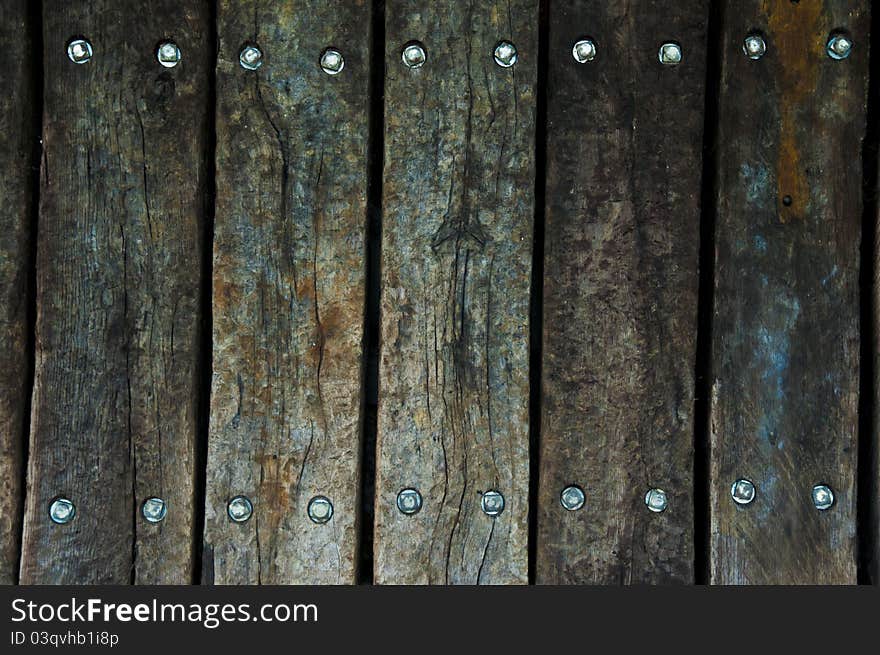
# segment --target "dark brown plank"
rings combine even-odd
[[[204,582],[220,583],[353,583],[356,575],[359,478],[362,332],[364,319],[366,195],[369,89],[369,3],[314,0],[295,4],[264,1],[219,3],[219,56],[217,72],[217,187],[213,304],[213,375],[207,491]],[[251,520],[235,524],[226,514],[229,499],[244,494],[255,508]],[[328,496],[334,508],[331,521],[315,525],[308,516],[308,504],[314,496]],[[265,57],[259,70],[245,70],[238,64],[241,45],[250,41],[260,46]],[[345,68],[335,77],[324,73],[318,65],[323,50],[330,45],[341,50]]]
[[[17,580],[21,531],[21,504],[23,500],[22,455],[27,418],[25,414],[29,394],[28,321],[29,288],[28,280],[31,252],[31,217],[33,206],[35,156],[38,136],[33,104],[36,98],[32,55],[34,39],[33,29],[40,29],[28,20],[29,1],[13,0],[3,4],[3,18],[0,22],[0,43],[16,45],[8,49],[0,76],[0,88],[4,89],[0,102],[0,368],[3,372],[0,382],[0,491],[8,508],[0,524],[0,584],[12,584]]]
[[[537,583],[604,584],[691,582],[693,578],[693,401],[697,314],[701,163],[708,3],[633,2],[552,4],[550,14],[542,416],[536,574]],[[664,41],[679,43],[684,57],[678,66],[662,65],[657,54]],[[579,64],[572,55],[573,44],[587,37],[596,43],[596,59]],[[579,509],[565,509],[561,502],[561,491],[571,484],[583,490],[586,503]],[[644,498],[652,487],[665,491],[668,505],[664,512],[650,512]]]
[[[21,581],[29,583],[183,583],[191,581],[200,272],[205,171],[203,162],[208,74],[208,14],[205,2],[160,0],[143,12],[139,2],[106,1],[44,4],[45,113],[37,267],[36,367]],[[74,521],[60,526],[49,521],[48,507],[55,496],[67,497],[77,506]],[[177,68],[162,68],[155,58],[158,41],[172,37],[184,53]],[[68,39],[79,34],[91,40],[94,57],[80,66],[67,59]],[[146,496],[159,496],[167,502],[167,516],[162,523],[148,524],[139,513]]]
[[[725,584],[853,583],[856,579],[856,447],[859,370],[859,254],[862,208],[860,147],[864,135],[868,51],[869,3],[852,1],[800,2],[727,2],[721,44],[723,49],[719,125],[712,409],[711,418],[711,582]],[[845,28],[855,43],[850,58],[834,62],[825,52],[830,31]],[[742,53],[743,38],[752,30],[763,31],[768,54],[752,61]],[[753,503],[741,506],[733,502],[730,485],[740,477],[752,481],[757,489]],[[831,486],[837,502],[825,512],[815,509],[810,490],[820,482]]]
[[[394,0],[386,6],[386,47],[385,150],[382,283],[375,549],[375,580],[379,583],[523,583],[527,581],[528,449],[528,322],[534,194],[534,153],[538,18],[538,3],[533,0],[413,3]],[[409,69],[400,61],[404,44],[413,39],[423,42],[428,59],[421,68]],[[396,497],[405,486],[419,490],[424,506],[418,514],[406,515],[397,510]],[[515,43],[519,61],[511,68],[500,68],[493,60],[493,49],[502,38]],[[505,498],[505,510],[495,520],[481,511],[482,492],[497,489]]]

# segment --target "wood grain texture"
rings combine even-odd
[[[144,13],[138,3],[106,0],[86,3],[47,2],[44,6],[45,112],[37,266],[36,376],[34,389],[21,581],[27,583],[188,583],[192,577],[194,453],[198,389],[197,366],[205,137],[208,17],[205,2],[160,0]],[[158,41],[173,37],[183,52],[183,62],[173,70],[160,67],[154,54]],[[68,496],[78,508],[75,520],[62,526],[51,523],[47,511],[52,498]],[[165,498],[169,513],[162,524],[148,524],[140,517],[140,503],[151,494]],[[65,55],[69,38],[85,35],[95,48],[92,62],[76,66]]]
[[[701,165],[708,3],[634,0],[628,2],[551,4],[550,15],[542,417],[536,577],[538,583],[575,584],[684,583],[693,581],[693,404],[697,317]],[[560,503],[561,490],[572,484],[583,488],[587,501],[582,509],[568,512]],[[587,36],[597,43],[596,60],[579,65],[570,54],[574,43]],[[661,66],[657,54],[664,40],[680,43],[684,59],[679,66]],[[656,486],[668,494],[668,509],[652,514],[645,505],[645,493]]]
[[[213,373],[207,490],[204,582],[222,584],[353,583],[356,575],[359,478],[362,336],[364,319],[366,198],[369,90],[369,2],[359,1],[280,3],[265,1],[220,2],[217,96],[217,194],[213,278]],[[320,526],[309,521],[306,506],[316,494],[329,497],[335,507],[332,520]],[[227,500],[241,493],[251,499],[255,510],[251,520],[237,525],[227,518]],[[259,45],[265,55],[262,67],[252,72],[239,67],[240,47],[249,40]],[[319,68],[320,53],[330,45],[342,51],[346,67],[334,77]]]
[[[375,516],[375,579],[377,583],[523,583],[527,582],[529,303],[534,192],[534,162],[538,5],[534,0],[414,3],[392,0],[386,7],[385,157],[377,473]],[[416,487],[425,502],[420,513],[406,517],[396,509],[396,496],[403,487]],[[410,40],[422,41],[429,57],[423,67],[411,70],[401,63],[402,46]],[[493,63],[493,49],[501,39],[510,39],[518,49],[518,62],[507,70]],[[503,513],[494,520],[481,511],[481,493],[493,488],[507,500]]]
[[[711,582],[725,584],[855,583],[856,579],[856,446],[859,375],[859,255],[862,209],[860,151],[864,134],[868,51],[869,3],[837,0],[793,3],[788,0],[726,2],[725,6],[719,124],[714,327],[711,426]],[[846,28],[856,44],[849,59],[835,62],[824,53],[829,31]],[[766,57],[753,62],[742,54],[742,39],[752,28],[762,30],[769,47]],[[741,476],[754,482],[758,493],[753,503],[740,508],[731,500],[730,485]],[[813,485],[830,484],[837,503],[824,513],[816,510],[810,497]]]
[[[29,280],[32,238],[31,227],[35,178],[33,174],[39,126],[34,118],[35,72],[31,57],[35,36],[31,30],[41,28],[28,20],[28,0],[12,0],[3,4],[3,19],[0,23],[0,43],[16,45],[8,49],[0,75],[0,88],[5,89],[0,99],[0,368],[3,372],[0,382],[0,491],[8,509],[0,522],[0,584],[12,584],[17,580],[21,529],[23,447],[27,425],[26,406],[29,395],[30,365],[28,352],[29,312]]]

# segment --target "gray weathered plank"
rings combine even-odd
[[[708,2],[552,3],[550,10],[547,175],[542,412],[536,577],[538,583],[573,584],[684,583],[693,581],[693,403],[696,345],[701,166]],[[684,55],[681,65],[664,67],[657,58],[663,40],[678,42]],[[584,507],[570,511],[562,506],[559,494],[569,485],[578,485],[586,495]],[[578,63],[571,54],[574,43],[588,37],[596,43],[597,54],[593,61]],[[669,504],[663,513],[649,512],[644,500],[651,488],[664,490]]]
[[[870,3],[839,0],[804,2],[747,0],[725,4],[717,166],[718,170],[711,438],[711,582],[725,584],[855,583],[856,577],[856,447],[859,376],[859,253],[862,211],[860,146],[864,137]],[[824,52],[830,31],[847,29],[856,44],[849,59],[834,62]],[[762,30],[769,50],[755,62],[742,55],[742,38],[752,29]],[[740,477],[752,480],[758,491],[752,504],[739,506],[731,499],[731,484]],[[837,500],[828,511],[817,511],[810,496],[813,485],[829,484]]]
[[[13,0],[4,4],[3,19],[0,23],[0,43],[16,45],[8,49],[0,76],[0,88],[4,89],[0,102],[0,368],[3,372],[0,382],[0,491],[8,509],[0,523],[0,584],[13,584],[17,578],[21,530],[22,476],[22,454],[27,418],[25,414],[29,393],[28,321],[29,291],[28,276],[31,254],[31,220],[34,186],[33,166],[37,143],[37,122],[34,118],[34,69],[31,55],[35,36],[30,30],[41,28],[28,20],[29,1]]]
[[[386,75],[381,318],[375,544],[375,580],[379,583],[526,583],[527,579],[529,324],[528,320],[534,202],[534,155],[538,25],[538,4],[535,0],[411,3],[393,0],[386,7]],[[407,516],[396,509],[397,493],[406,486],[421,492],[424,506],[418,514]],[[407,69],[400,60],[403,46],[412,39],[424,43],[428,61],[419,69]],[[518,49],[518,62],[508,70],[493,63],[493,49],[501,39],[510,39]],[[503,513],[494,520],[481,511],[481,493],[498,489],[507,501]]]
[[[45,111],[37,269],[36,363],[21,577],[24,583],[187,583],[192,578],[194,457],[201,250],[200,225],[204,202],[204,156],[209,25],[207,6],[198,0],[154,2],[146,13],[138,2],[106,1],[44,4]],[[183,62],[174,69],[161,68],[154,54],[158,41],[172,36],[183,50]],[[75,520],[63,526],[51,523],[46,512],[54,496],[67,496],[77,507]],[[154,494],[167,500],[168,516],[161,524],[147,524],[139,514],[141,501]],[[93,43],[94,59],[78,66],[65,55],[69,38],[83,34]]]
[[[217,66],[217,189],[213,284],[213,366],[203,582],[212,583],[353,583],[356,575],[359,480],[362,333],[364,320],[366,195],[369,91],[369,2],[311,1],[295,4],[257,1],[219,3],[219,58]],[[311,522],[306,511],[311,497],[328,496],[335,508],[331,521],[321,525]],[[252,519],[234,524],[227,516],[227,501],[238,494],[247,496],[255,507]],[[334,77],[323,73],[318,63],[324,47],[340,48],[346,62],[343,71]],[[239,66],[239,50],[246,41],[259,45],[265,57],[257,72]]]

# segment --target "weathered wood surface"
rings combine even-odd
[[[854,583],[856,579],[856,445],[859,374],[859,252],[862,209],[860,147],[864,135],[868,50],[869,2],[830,0],[824,2],[750,1],[725,3],[719,125],[714,329],[711,428],[711,583]],[[856,44],[849,59],[834,62],[824,52],[830,31],[847,29]],[[768,54],[757,62],[746,58],[741,50],[744,35],[759,28],[766,38]],[[758,492],[752,504],[738,507],[731,499],[731,484],[739,477],[753,481]],[[835,492],[836,504],[824,512],[814,508],[810,489],[823,482]]]
[[[528,318],[534,203],[534,155],[538,17],[538,3],[533,0],[469,3],[409,3],[393,0],[386,6],[385,150],[381,322],[374,579],[378,583],[526,583],[527,577],[529,328]],[[404,486],[419,489],[425,505],[418,514],[407,516],[397,510],[396,496]],[[409,69],[401,62],[401,50],[412,39],[424,43],[428,61],[419,69]],[[507,70],[493,63],[493,49],[502,38],[514,42],[518,51],[518,62]],[[481,511],[481,493],[492,489],[504,494],[504,512],[494,520]]]
[[[45,102],[37,268],[36,376],[34,388],[21,580],[26,583],[188,583],[192,577],[194,453],[197,402],[199,297],[204,174],[203,151],[206,134],[209,24],[205,2],[160,0],[141,12],[140,3],[107,0],[85,3],[44,3]],[[170,70],[156,61],[155,46],[162,37],[174,37],[183,52],[183,63]],[[167,500],[168,516],[161,524],[146,524],[139,512],[143,499],[154,494]],[[67,41],[78,34],[90,39],[95,53],[91,62],[77,66],[66,57]],[[66,496],[77,506],[76,519],[65,525],[52,524],[47,513],[54,496]]]
[[[369,56],[369,2],[220,2],[217,70],[217,189],[213,281],[213,366],[203,582],[246,584],[263,583],[351,583],[355,581],[358,531],[362,332],[364,318]],[[326,495],[334,505],[333,519],[321,525],[311,522],[306,511],[311,497]],[[255,506],[252,519],[236,524],[227,517],[227,501],[237,495],[246,495]],[[346,63],[341,73],[331,77],[319,68],[320,53],[329,45],[340,49]],[[259,45],[265,61],[256,72],[239,66],[240,47],[247,41]]]
[[[28,278],[31,262],[31,229],[38,131],[34,111],[36,75],[31,54],[34,46],[34,29],[41,29],[28,19],[29,2],[25,0],[5,2],[3,19],[0,23],[0,43],[16,45],[8,49],[0,76],[0,85],[4,90],[0,100],[0,368],[3,372],[0,382],[0,492],[7,508],[0,523],[0,584],[12,584],[17,580],[21,527],[23,447],[27,426],[26,407],[30,392],[28,342],[30,292]]]
[[[689,582],[693,580],[693,403],[697,313],[701,165],[708,3],[636,2],[551,4],[550,15],[542,420],[536,582],[608,584]],[[581,510],[569,511],[560,503],[560,494],[567,485],[580,485],[587,499]],[[679,42],[683,52],[682,64],[664,67],[657,58],[663,40]],[[587,36],[597,44],[597,58],[580,65],[571,54],[574,43]],[[665,490],[669,507],[662,513],[649,512],[644,497],[651,487]]]

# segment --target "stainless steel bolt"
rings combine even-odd
[[[81,38],[75,38],[70,41],[67,46],[67,54],[70,60],[76,64],[85,64],[91,60],[93,53],[92,46],[88,40]]]
[[[244,496],[240,495],[233,498],[228,502],[227,513],[230,519],[237,523],[242,523],[247,521],[253,515],[253,506],[250,500]]]
[[[414,69],[419,68],[426,62],[427,56],[424,46],[419,41],[411,41],[404,46],[402,53],[402,62],[409,68]]]
[[[757,60],[763,57],[767,49],[766,43],[762,35],[757,33],[753,33],[748,35],[747,35],[743,42],[743,53],[750,59]]]
[[[422,507],[422,496],[418,490],[411,488],[406,488],[399,492],[396,503],[400,512],[406,515],[412,515],[418,513]]]
[[[496,64],[504,68],[510,68],[517,62],[518,56],[516,47],[512,42],[505,40],[501,40],[496,46],[493,53]]]
[[[597,54],[597,48],[595,42],[588,38],[577,41],[572,48],[572,56],[576,62],[583,64],[594,60]]]
[[[330,500],[324,496],[316,496],[309,501],[308,508],[308,516],[314,523],[319,524],[327,523],[333,517],[333,506]]]
[[[650,511],[656,513],[660,513],[666,510],[668,506],[668,498],[666,493],[663,489],[657,488],[653,488],[648,491],[645,496],[645,504]]]
[[[743,478],[735,481],[731,487],[731,495],[735,503],[742,505],[747,505],[754,501],[756,494],[756,489],[754,484],[748,479]]]
[[[828,485],[820,484],[813,487],[812,492],[812,498],[814,506],[821,511],[831,508],[834,503],[835,499],[833,491]]]
[[[141,507],[141,512],[143,517],[147,522],[154,523],[159,523],[166,517],[167,511],[167,506],[164,500],[158,497],[150,497],[145,500]]]
[[[830,34],[826,47],[826,51],[829,57],[835,60],[841,60],[845,59],[850,55],[853,45],[852,40],[844,33],[838,32]]]
[[[76,509],[72,501],[62,497],[52,501],[49,508],[49,516],[52,521],[57,524],[66,524],[73,520],[76,514]]]
[[[345,65],[344,57],[342,55],[336,48],[328,47],[322,53],[320,59],[320,65],[323,71],[329,75],[337,75],[342,71]]]
[[[172,41],[163,41],[157,48],[156,57],[161,66],[168,68],[174,68],[181,60],[181,52],[179,47]]]
[[[260,48],[256,44],[250,43],[245,43],[240,50],[239,60],[241,67],[247,70],[256,70],[262,66],[263,62],[263,54]]]
[[[683,57],[682,48],[678,43],[672,42],[666,42],[661,45],[659,50],[658,57],[661,64],[673,66],[681,63]]]
[[[560,497],[560,501],[563,508],[569,511],[575,511],[581,509],[585,503],[585,495],[583,490],[581,487],[574,485],[569,485],[562,490]]]
[[[500,492],[494,490],[490,490],[482,493],[481,504],[482,511],[490,517],[496,517],[502,513],[505,507],[505,500],[503,496]]]

